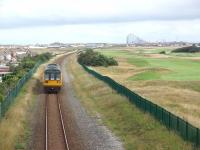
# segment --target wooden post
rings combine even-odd
[[[188,122],[186,120],[186,140],[188,140]]]
[[[177,132],[179,129],[179,117],[177,115]]]
[[[196,145],[199,146],[199,130],[200,129],[196,128]]]
[[[169,112],[168,111],[169,115],[169,121],[168,119],[169,123],[169,129],[171,129],[171,121],[170,123],[171,119],[171,113]]]
[[[164,123],[163,115],[163,111],[164,111],[162,107],[161,111],[162,109],[161,113],[162,111],[162,122]]]
[[[2,112],[1,105],[1,101],[0,104],[0,121],[2,117]]]

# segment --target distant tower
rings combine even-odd
[[[135,35],[131,33],[127,35],[126,40],[127,46],[134,44],[133,42],[134,40]]]
[[[127,46],[138,44],[142,44],[146,43],[146,42],[138,37],[132,33],[131,33],[127,35],[126,40]]]

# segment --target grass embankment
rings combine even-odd
[[[34,103],[34,93],[33,95],[32,90],[35,80],[36,79],[31,79],[31,80],[27,82],[23,88],[21,90],[18,96],[13,104],[9,109],[4,118],[1,120],[0,125],[0,149],[3,150],[23,149],[27,148],[27,146],[30,134],[30,129],[28,123],[28,116],[31,111],[32,111],[32,107]]]
[[[68,61],[68,68],[74,78],[73,82],[73,86],[77,95],[86,108],[94,115],[101,116],[102,122],[107,126],[121,139],[124,144],[125,148],[129,150],[138,149],[147,149],[158,150],[162,149],[187,150],[192,149],[191,145],[186,143],[178,136],[174,132],[170,132],[162,125],[152,117],[148,114],[141,111],[129,102],[126,98],[121,96],[115,92],[104,83],[98,80],[84,71],[82,67],[75,61],[77,59],[72,55]]]
[[[115,67],[95,67],[94,69],[103,74],[109,76],[118,82],[124,85],[130,89],[136,92],[173,113],[188,121],[198,127],[200,127],[200,110],[198,107],[200,104],[199,98],[200,96],[200,69],[199,71],[200,63],[200,58],[197,56],[196,58],[192,57],[191,59],[183,57],[178,57],[159,54],[147,55],[143,53],[137,54],[132,51],[122,50],[121,51],[115,50],[102,50],[101,52],[106,55],[114,57],[118,59],[119,66]]]

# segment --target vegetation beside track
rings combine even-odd
[[[30,120],[30,113],[32,112],[32,108],[34,103],[33,99],[34,101],[33,87],[35,80],[36,79],[31,79],[31,80],[27,82],[21,90],[16,100],[13,104],[9,109],[4,118],[3,117],[0,123],[0,149],[5,150],[22,149],[26,149],[28,145],[28,143],[30,136],[30,131],[31,133],[28,123],[27,119],[28,115]]]
[[[186,150],[193,149],[191,145],[185,142],[177,135],[167,129],[152,117],[148,114],[142,112],[128,101],[126,98],[121,96],[115,92],[104,83],[98,80],[84,71],[82,67],[77,63],[75,57],[71,56],[68,62],[68,68],[73,76],[73,85],[76,94],[87,109],[95,116],[101,116],[103,123],[107,126],[121,139],[124,144],[125,148],[129,150],[136,149],[150,149],[154,150],[166,149]]]
[[[105,66],[103,67],[112,66],[116,66],[118,65],[117,61],[113,58],[111,57],[107,57],[97,52],[95,52],[91,49],[86,49],[86,51],[85,52],[81,52],[78,57],[78,61],[81,65],[82,64],[89,66]]]
[[[11,66],[11,68],[10,68],[12,73],[3,77],[3,81],[4,82],[0,83],[0,103],[3,100],[6,95],[17,83],[27,72],[33,68],[38,61],[44,62],[50,59],[53,56],[49,53],[42,53],[44,54],[37,55],[33,57],[28,56],[21,60],[18,66]]]

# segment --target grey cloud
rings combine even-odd
[[[83,18],[85,17],[79,18],[73,18],[75,19],[69,18],[71,19],[65,18],[22,18],[9,20],[1,22],[0,23],[0,28],[19,28],[24,27],[51,26],[59,25],[76,24],[92,24],[111,23],[116,23],[129,22],[148,21],[169,21],[188,20],[193,20],[200,19],[200,13],[195,15],[191,14],[188,14],[184,16],[178,15],[173,15],[171,16],[167,15],[147,16],[140,16],[136,15],[122,16],[104,17],[94,18]]]
[[[44,17],[38,15],[34,17],[21,17],[23,16],[7,17],[5,20],[5,17],[1,17],[1,13],[0,16],[0,28],[22,28],[27,27],[48,26],[64,25],[71,24],[92,24],[111,23],[115,23],[141,21],[164,21],[191,20],[200,19],[200,11],[199,7],[200,1],[195,0],[191,0],[190,3],[183,3],[187,1],[188,0],[182,1],[182,4],[180,0],[179,3],[175,1],[174,3],[170,3],[169,5],[163,6],[154,10],[145,12],[141,11],[142,12],[134,11],[134,7],[132,11],[121,13],[114,15],[109,15],[109,11],[107,16],[102,15],[98,15],[94,17],[86,16],[75,16],[69,17],[67,14],[66,17],[62,14],[63,18],[57,15],[48,15]]]

